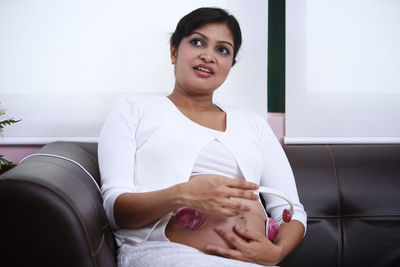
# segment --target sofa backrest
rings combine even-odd
[[[286,146],[285,151],[293,169],[298,189],[300,199],[308,215],[308,227],[306,236],[300,246],[288,257],[282,262],[280,266],[342,266],[400,266],[400,145],[334,145],[330,146]]]

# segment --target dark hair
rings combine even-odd
[[[206,24],[213,23],[223,23],[227,25],[231,32],[233,39],[234,43],[234,47],[232,67],[236,63],[235,59],[241,45],[242,41],[242,37],[239,23],[234,16],[229,14],[225,10],[218,8],[203,7],[195,10],[184,16],[178,23],[175,31],[172,35],[170,41],[171,45],[178,49],[180,43],[182,39],[190,35],[193,31],[202,26]]]

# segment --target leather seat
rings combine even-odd
[[[300,246],[282,262],[281,266],[327,267],[332,266],[400,266],[400,145],[345,145],[319,146],[288,146],[284,148],[294,172],[300,198],[308,215],[308,227],[306,236]],[[97,159],[97,144],[64,142],[55,142],[45,146],[34,155],[24,160],[21,164],[0,176],[0,266],[100,266],[116,266],[117,247],[103,209],[101,195],[99,190],[100,180]]]

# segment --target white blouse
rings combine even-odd
[[[164,227],[172,214],[169,214],[159,220],[142,227],[134,229],[121,229],[115,224],[113,210],[115,200],[120,194],[128,192],[146,192],[164,189],[188,181],[193,172],[204,172],[207,168],[207,160],[201,159],[202,149],[215,149],[216,146],[207,146],[215,140],[226,149],[213,151],[224,154],[225,162],[218,168],[223,168],[224,164],[234,161],[238,169],[223,170],[230,172],[234,176],[240,172],[247,181],[274,188],[288,195],[294,203],[294,213],[291,219],[300,221],[306,228],[306,214],[303,207],[299,201],[295,182],[291,168],[283,150],[264,118],[252,112],[248,111],[219,106],[226,114],[226,132],[215,131],[195,123],[181,113],[177,107],[165,96],[153,96],[129,94],[120,96],[113,106],[104,124],[99,140],[98,155],[102,186],[102,192],[105,211],[117,237],[131,242],[140,242],[144,240],[164,240],[166,236],[151,233],[157,228]],[[263,194],[266,204],[267,211],[274,217],[279,217],[288,205],[285,201],[273,196]]]
[[[193,167],[191,175],[208,174],[215,174],[231,178],[245,179],[235,159],[232,154],[218,139],[214,139],[203,148],[196,159]]]

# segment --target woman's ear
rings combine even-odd
[[[175,64],[177,55],[177,48],[175,48],[171,43],[170,47],[170,51],[171,63],[174,64]]]

